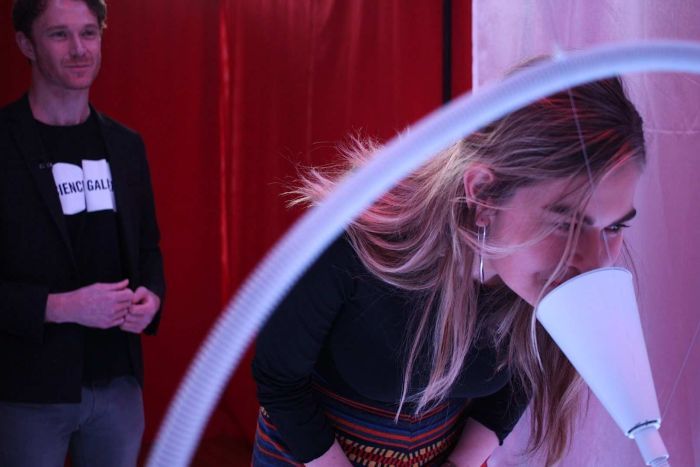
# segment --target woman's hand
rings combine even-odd
[[[308,467],[352,467],[352,465],[337,441],[337,439],[330,448],[324,454],[310,462],[304,464]]]
[[[447,460],[443,462],[442,467],[479,467],[483,465],[498,445],[498,439],[494,432],[478,422],[470,418],[468,418],[465,424],[463,431],[457,444]]]

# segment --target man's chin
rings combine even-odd
[[[76,76],[72,76],[68,77],[65,81],[66,87],[73,90],[85,90],[90,88],[94,82],[97,76],[97,72],[93,71],[92,72],[83,74]]]
[[[93,83],[95,79],[88,79],[90,80],[84,79],[86,80],[73,80],[67,84],[66,88],[72,91],[82,91],[89,90]]]

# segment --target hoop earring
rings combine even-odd
[[[483,253],[485,245],[486,231],[486,226],[479,226],[478,232],[479,252],[479,275],[480,283],[483,284],[484,282],[484,266]]]

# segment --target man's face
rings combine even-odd
[[[101,64],[101,30],[96,17],[82,0],[48,0],[46,9],[35,21],[32,27],[32,38],[26,38],[22,33],[18,33],[18,42],[22,51],[32,63],[34,86],[42,86],[55,91],[88,90],[97,75]]]

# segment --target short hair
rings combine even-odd
[[[27,37],[31,38],[31,30],[35,21],[46,9],[48,0],[13,0],[12,13],[12,20],[15,31],[24,33]],[[107,8],[105,0],[77,0],[85,3],[93,14],[96,16],[100,29],[104,29],[106,25]]]

